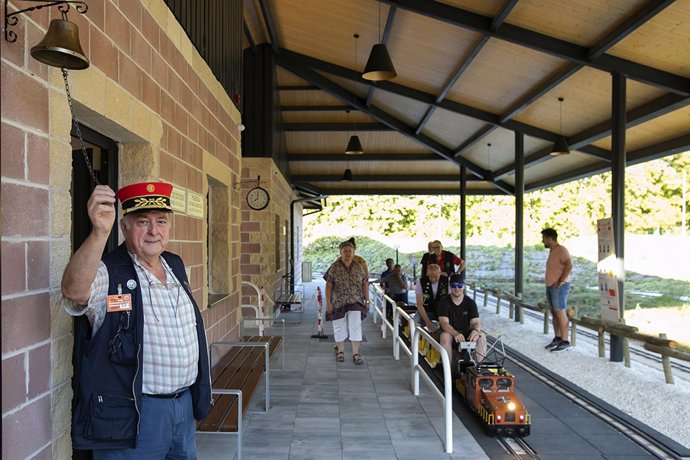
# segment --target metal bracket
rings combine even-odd
[[[9,42],[16,42],[17,36],[14,31],[9,30],[9,26],[13,26],[17,24],[18,20],[17,16],[23,13],[41,9],[47,7],[58,6],[58,10],[64,15],[70,10],[70,4],[75,5],[75,10],[81,14],[85,14],[88,10],[88,5],[82,1],[58,1],[46,2],[43,0],[21,0],[26,2],[43,3],[39,5],[30,7],[10,13],[8,13],[8,0],[4,0],[5,11],[4,26],[5,40]]]

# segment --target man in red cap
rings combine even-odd
[[[72,422],[73,449],[94,450],[95,459],[196,458],[195,419],[201,420],[209,411],[211,404],[209,363],[203,321],[190,289],[182,260],[176,255],[165,251],[169,238],[171,208],[170,204],[171,184],[148,182],[124,187],[116,193],[108,186],[96,186],[87,204],[87,210],[93,230],[69,261],[62,278],[63,306],[70,315],[88,317],[87,331],[75,331],[75,352],[76,402]],[[115,220],[116,195],[122,205],[121,229],[125,241],[117,249],[102,257],[105,246]]]

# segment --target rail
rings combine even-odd
[[[431,390],[443,404],[444,408],[445,436],[445,447],[447,453],[453,453],[452,418],[453,414],[452,407],[452,400],[453,382],[451,377],[450,360],[445,350],[441,345],[437,342],[422,328],[415,328],[414,332],[411,336],[412,344],[412,362],[411,366],[412,374],[412,386],[414,395],[419,397],[419,376],[421,375]],[[442,361],[444,380],[444,391],[442,394],[434,383],[419,364],[419,339],[420,335],[424,337],[432,347],[438,350]]]
[[[257,318],[262,318],[267,316],[263,309],[264,304],[263,302],[265,293],[262,288],[250,282],[246,281],[242,281],[241,284],[243,286],[247,286],[251,288],[256,292],[257,300],[258,305],[248,304],[242,304],[239,308],[252,308],[255,312]],[[263,337],[263,323],[259,323],[259,335]]]
[[[690,353],[678,349],[678,342],[668,339],[665,333],[661,333],[657,336],[640,333],[637,327],[626,325],[623,319],[619,322],[611,321],[585,316],[579,319],[575,317],[575,310],[569,309],[567,313],[569,320],[572,324],[570,335],[571,342],[574,346],[577,340],[577,326],[596,331],[598,335],[598,354],[600,358],[605,358],[605,333],[623,338],[623,347],[624,363],[625,367],[631,367],[630,352],[628,340],[634,340],[642,343],[643,349],[660,355],[666,384],[674,384],[671,362],[671,358],[690,362]],[[501,290],[487,287],[478,288],[474,282],[470,286],[475,302],[477,293],[483,294],[483,305],[487,308],[490,294],[496,299],[496,314],[500,314],[502,300],[508,302],[509,319],[517,317],[520,323],[524,323],[523,309],[529,310],[543,314],[544,334],[549,334],[550,319],[550,307],[544,303],[539,303],[535,306],[525,302],[520,298]]]
[[[394,301],[384,294],[380,286],[370,283],[370,293],[374,295],[373,306],[374,310],[373,321],[377,325],[377,314],[381,319],[381,328],[382,338],[386,339],[386,331],[390,329],[393,339],[393,355],[398,361],[400,345],[411,360],[411,384],[414,396],[419,396],[419,378],[420,374],[435,395],[442,402],[444,409],[445,439],[445,448],[447,453],[453,453],[452,416],[453,418],[452,402],[453,382],[451,377],[450,360],[444,348],[422,328],[417,328],[413,318],[401,307],[397,306],[393,311],[393,323],[391,324],[386,315],[386,299],[395,305]],[[432,347],[436,349],[441,357],[444,379],[444,393],[440,392],[434,383],[419,364],[419,338],[421,334]],[[410,341],[412,348],[411,350],[400,336],[400,317],[405,318],[410,326]]]

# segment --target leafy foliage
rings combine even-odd
[[[459,240],[459,198],[447,196],[336,196],[329,199],[325,211],[305,218],[305,236],[307,241],[319,236],[332,234],[334,228],[345,227],[351,231],[354,225],[359,233],[389,237],[422,237],[426,239]],[[546,227],[557,228],[560,236],[565,239],[575,236],[595,233],[597,220],[611,215],[611,173],[604,173],[524,195],[524,234],[526,244],[540,242],[540,230]],[[686,172],[686,184],[690,182],[690,152],[686,152],[626,168],[626,212],[625,217],[626,233],[661,233],[677,231],[682,223],[683,195],[683,171]],[[509,196],[468,196],[466,236],[483,244],[503,246],[514,243],[515,225],[514,197]],[[690,207],[686,201],[685,222],[690,221]]]
[[[498,288],[514,293],[514,251],[507,247],[480,246],[470,245],[467,249],[468,268],[466,274],[468,282],[473,281],[479,286]],[[627,272],[625,290],[627,308],[679,307],[688,304],[687,296],[690,291],[690,282],[673,280]],[[585,315],[598,317],[600,310],[596,264],[584,258],[574,257],[574,269],[571,279],[572,287],[568,305],[575,308],[577,317]],[[525,246],[523,298],[526,302],[535,305],[540,302],[546,302],[544,283],[544,268],[548,252],[541,245]],[[316,240],[304,248],[304,258],[312,262],[313,271],[323,273],[338,256],[338,244],[346,238],[326,237]],[[357,236],[356,240],[357,244],[357,254],[367,260],[371,277],[378,276],[385,268],[384,260],[388,257],[395,258],[395,249],[369,238]],[[423,251],[410,254],[399,253],[399,260],[404,272],[408,274],[411,280],[413,273],[411,260],[420,261]],[[450,247],[445,249],[458,253],[457,248]],[[418,266],[415,275],[420,276]]]

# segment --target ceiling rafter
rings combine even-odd
[[[385,124],[381,123],[356,123],[352,122],[340,123],[282,123],[282,130],[288,132],[345,132],[349,131],[366,132],[371,132],[392,131],[393,129]]]
[[[671,4],[675,0],[665,0],[663,1],[652,1],[643,6],[596,44],[587,52],[589,60],[600,56],[613,46]],[[582,68],[585,64],[573,64],[549,77],[539,84],[536,89],[518,101],[500,117],[500,122],[503,123],[511,119],[520,113],[537,100],[566,80]],[[461,155],[469,146],[458,149],[455,155]],[[575,150],[578,147],[572,146]]]
[[[437,104],[435,95],[388,81],[381,81],[376,83],[377,88],[427,104],[436,106],[457,114],[466,116],[514,131],[520,131],[527,135],[552,142],[556,141],[559,135],[550,131],[511,120],[501,124],[498,115],[464,104],[445,99]],[[361,84],[372,85],[369,81],[362,79],[359,72],[308,56],[285,49],[281,49],[278,59],[290,59],[307,66]]]
[[[443,101],[462,75],[472,63],[489,40],[489,36],[484,33],[467,57],[458,66],[458,67],[448,80],[444,87],[436,99],[436,104]],[[494,31],[501,27],[509,14],[517,3],[518,0],[509,0],[491,22],[490,29]],[[415,132],[420,133],[428,122],[436,109],[436,106],[432,105],[427,109]],[[456,157],[459,156],[456,152]]]
[[[295,57],[296,53],[281,49],[281,53],[277,57],[277,63],[291,72],[307,81],[320,87],[328,93],[346,103],[350,103],[364,113],[385,124],[402,134],[418,142],[444,158],[450,161],[465,167],[472,173],[484,179],[491,177],[490,172],[463,158],[455,159],[448,148],[428,137],[423,135],[416,135],[413,128],[375,106],[366,107],[363,101],[354,94],[336,84],[314,70],[305,67],[303,62]],[[501,181],[494,181],[495,185],[507,193],[513,194],[513,187]]]
[[[356,196],[363,195],[367,196],[376,195],[420,196],[424,196],[428,195],[435,196],[445,195],[450,196],[461,196],[460,187],[459,185],[455,188],[424,189],[416,190],[405,189],[371,188],[362,189],[342,188],[323,188],[322,193],[330,196],[341,195],[347,195]],[[498,195],[503,196],[507,194],[503,191],[494,189],[466,189],[466,196],[487,196]]]
[[[495,31],[490,29],[493,18],[430,0],[380,0],[396,7],[429,17],[460,27],[487,34],[493,37],[503,40],[560,58],[569,62],[583,65],[607,72],[619,72],[624,74],[629,78],[683,95],[690,95],[690,79],[685,77],[609,55],[604,53],[592,59],[588,59],[589,50],[585,47],[550,36],[516,26],[507,23]],[[664,6],[668,1],[658,0],[654,3]]]
[[[431,182],[435,183],[448,182],[459,182],[460,178],[460,173],[456,174],[430,174],[426,175],[414,174],[374,175],[353,174],[352,182],[404,182],[408,183],[421,182]],[[342,182],[342,174],[338,175],[320,174],[306,174],[298,175],[292,174],[291,179],[296,183],[327,182]],[[479,182],[483,180],[473,177],[467,177],[468,182]]]
[[[277,32],[270,9],[268,4],[268,0],[258,0],[263,20],[268,36],[268,41],[269,41],[274,54],[277,54],[280,48],[277,37]]]
[[[641,124],[677,109],[690,105],[690,97],[684,97],[673,93],[669,93],[632,110],[626,112],[626,129]],[[610,163],[611,154],[608,150],[599,148],[589,144],[605,138],[611,135],[612,120],[610,119],[574,135],[566,139],[566,143],[574,150],[590,154]],[[525,158],[525,166],[531,165],[549,155],[548,149],[543,149]],[[496,177],[500,177],[512,173],[515,169],[515,163],[495,171]]]
[[[690,150],[690,134],[681,136],[626,153],[626,167],[660,158],[671,154],[675,154]],[[529,184],[525,186],[525,192],[529,192],[548,187],[552,187],[564,183],[602,173],[610,171],[611,167],[610,162],[605,162],[601,161],[583,167],[568,171],[558,176],[552,177]]]
[[[432,161],[446,162],[447,160],[432,153],[412,153],[408,154],[398,153],[388,153],[366,154],[357,155],[356,162],[381,161],[393,161],[397,162],[416,161],[423,161],[427,162]],[[331,162],[338,161],[343,162],[348,161],[353,161],[353,157],[338,152],[336,153],[292,153],[287,155],[287,160],[291,162]]]

